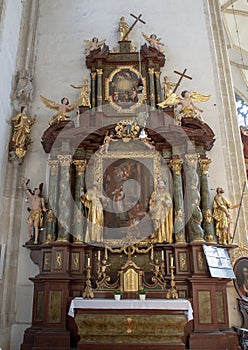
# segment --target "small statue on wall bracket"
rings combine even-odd
[[[69,119],[69,117],[67,114],[67,113],[72,111],[78,106],[79,102],[80,101],[75,101],[74,103],[70,105],[69,102],[68,98],[64,97],[61,99],[61,103],[56,103],[56,102],[46,98],[42,96],[40,96],[41,101],[42,101],[47,108],[53,109],[58,111],[52,118],[49,123],[50,126],[56,122],[58,123],[65,120]]]
[[[25,155],[27,151],[28,147],[32,142],[31,137],[30,139],[30,134],[32,126],[35,122],[35,118],[31,119],[26,113],[27,109],[26,105],[21,107],[21,112],[12,118],[13,131],[10,143],[10,152],[14,151],[15,155],[19,158],[23,158]]]

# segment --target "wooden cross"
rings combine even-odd
[[[123,38],[124,41],[125,39],[134,27],[138,21],[139,21],[144,24],[146,24],[146,22],[144,22],[144,21],[140,19],[142,15],[141,13],[138,17],[137,17],[131,13],[130,15],[136,19],[135,21],[128,30],[124,37]]]
[[[173,72],[180,75],[180,77],[173,91],[173,93],[175,93],[181,82],[184,77],[188,79],[192,80],[192,77],[189,76],[185,74],[187,70],[186,67],[183,72],[184,73],[177,72],[179,71],[175,71]]]

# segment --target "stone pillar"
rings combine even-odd
[[[201,172],[201,204],[203,216],[203,227],[205,235],[205,240],[210,243],[216,243],[216,240],[214,238],[214,229],[212,215],[210,196],[210,192],[208,178],[208,169],[211,162],[211,159],[205,158],[203,159],[199,159],[199,163]]]
[[[49,159],[48,164],[50,167],[49,187],[48,200],[48,210],[46,214],[46,243],[57,240],[56,239],[56,233],[57,219],[58,191],[58,185],[59,161],[54,159],[55,160],[50,160]]]
[[[59,205],[58,228],[58,234],[57,241],[69,241],[70,227],[71,200],[71,187],[70,189],[71,181],[71,167],[70,169],[72,157],[71,155],[58,155],[57,157],[59,161],[60,165],[60,188]]]
[[[148,68],[149,78],[149,89],[150,101],[150,105],[154,110],[155,106],[155,90],[154,73],[154,68]]]
[[[199,154],[185,154],[186,174],[185,172],[186,178],[186,184],[187,206],[187,219],[189,234],[189,238],[190,242],[202,242],[205,240],[203,239],[204,233],[201,224],[203,219],[201,210],[199,206],[200,201],[199,184],[199,179],[197,171],[198,162]]]
[[[103,71],[104,70],[100,69],[95,70],[97,71],[97,103],[98,111],[102,111],[102,79]]]
[[[83,210],[84,208],[80,198],[82,191],[84,187],[84,172],[86,168],[86,160],[75,160],[74,159],[73,164],[75,164],[76,170],[75,189],[74,196],[75,194],[74,201],[74,216],[73,225],[74,229],[73,230],[73,242],[76,243],[82,243],[83,241],[84,219]]]
[[[96,72],[92,72],[91,75],[91,103],[92,109],[96,107]]]
[[[155,71],[155,80],[156,96],[156,104],[161,102],[162,101],[161,94],[161,89],[160,78],[161,72],[159,71]]]
[[[182,178],[181,173],[183,161],[179,158],[177,159],[172,159],[170,162],[170,166],[172,170],[173,174],[173,179],[174,211],[175,215],[174,226],[173,231],[175,235],[175,243],[184,243],[186,242],[185,235],[185,217],[184,204],[182,184]]]

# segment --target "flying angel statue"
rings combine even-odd
[[[144,38],[149,44],[151,47],[156,49],[160,52],[162,53],[163,51],[164,50],[160,47],[165,45],[159,41],[161,41],[161,38],[157,38],[157,35],[155,34],[151,34],[149,38],[143,31],[142,34]]]
[[[196,118],[202,121],[202,117],[200,113],[204,112],[193,103],[194,102],[204,102],[208,101],[211,95],[205,95],[201,94],[196,91],[193,90],[189,92],[185,90],[181,94],[182,98],[176,95],[176,93],[171,93],[163,102],[158,104],[158,106],[162,108],[166,108],[168,106],[172,107],[173,106],[175,107],[179,105],[181,108],[179,112],[180,113],[182,118],[188,118],[186,117]]]
[[[67,114],[67,113],[72,111],[78,106],[79,102],[80,101],[75,101],[74,103],[70,105],[69,102],[68,98],[64,97],[61,99],[61,103],[56,103],[56,102],[46,98],[42,96],[40,96],[41,101],[43,102],[46,107],[58,111],[52,118],[49,123],[49,125],[51,125],[55,122],[59,123],[60,122],[68,119],[69,117]]]
[[[84,40],[84,41],[87,45],[88,46],[85,50],[85,52],[86,56],[90,54],[91,52],[100,48],[105,43],[106,39],[105,39],[101,41],[99,41],[97,37],[93,37],[91,41],[89,40]]]

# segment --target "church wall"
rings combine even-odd
[[[1,68],[0,73],[0,97],[1,95],[0,104],[0,137],[1,141],[0,146],[0,169],[2,174],[2,169],[4,169],[3,162],[6,162],[8,150],[8,143],[10,132],[9,122],[11,115],[11,103],[10,99],[12,83],[12,78],[15,71],[17,55],[20,28],[22,12],[22,3],[17,0],[7,0],[2,2],[2,7],[0,7],[1,14],[0,35],[0,64]],[[2,179],[0,179],[0,180],[2,184]]]
[[[31,179],[32,188],[41,182],[45,182],[45,197],[47,188],[47,172],[46,168],[47,156],[42,149],[40,138],[54,113],[43,105],[38,96],[42,95],[57,102],[64,96],[69,98],[71,103],[78,98],[78,90],[72,89],[69,84],[80,85],[84,76],[89,77],[89,72],[86,67],[84,52],[85,46],[83,39],[91,40],[93,36],[97,36],[99,40],[106,39],[106,43],[111,49],[116,46],[119,38],[117,31],[119,17],[123,14],[130,25],[133,21],[130,13],[137,15],[141,13],[146,25],[140,25],[140,32],[143,31],[148,35],[155,33],[160,37],[165,45],[166,64],[162,71],[161,80],[165,74],[173,81],[177,81],[178,77],[173,71],[182,71],[187,67],[187,74],[193,77],[192,82],[184,78],[178,91],[189,90],[195,90],[205,94],[211,94],[211,99],[200,106],[204,111],[203,118],[215,132],[216,140],[214,147],[208,155],[212,160],[209,171],[211,192],[214,197],[216,187],[220,185],[224,188],[228,197],[234,202],[238,202],[242,186],[241,181],[234,182],[236,174],[232,173],[232,168],[237,164],[242,173],[241,146],[238,137],[232,141],[232,146],[228,146],[226,138],[231,134],[236,115],[226,119],[225,99],[229,93],[225,88],[225,81],[220,84],[219,77],[221,73],[216,61],[221,65],[221,59],[215,49],[216,44],[213,40],[215,28],[210,28],[211,22],[208,17],[214,9],[211,1],[181,0],[156,0],[156,7],[151,0],[143,0],[140,7],[141,2],[130,0],[125,0],[125,11],[121,1],[101,0],[90,2],[75,0],[69,4],[64,0],[41,0],[40,5],[38,32],[37,55],[34,78],[34,90],[31,113],[36,116],[36,122],[32,130],[32,138],[34,142],[24,161],[23,172],[25,176]],[[27,327],[31,317],[32,284],[27,279],[39,273],[29,258],[29,251],[22,247],[27,238],[27,227],[26,223],[27,213],[26,206],[23,204],[18,263],[18,271],[16,301],[16,317],[12,332],[11,350],[15,350],[22,341],[23,334],[22,330]],[[239,325],[240,317],[237,311],[236,300],[236,294],[231,283],[230,285],[229,300],[231,325]],[[138,27],[129,35],[137,48],[144,43],[143,36],[138,37]],[[6,96],[6,106],[0,107],[6,116],[10,114],[7,107],[10,103]],[[242,212],[242,224],[245,228],[244,217],[245,213]],[[239,235],[245,237],[245,231]],[[10,78],[8,81],[10,91]],[[229,158],[229,147],[231,151]],[[234,313],[230,312],[235,309]]]

